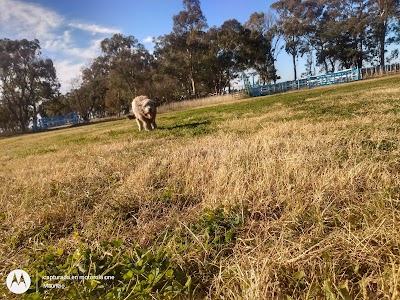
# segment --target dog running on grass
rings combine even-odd
[[[127,117],[130,119],[136,119],[140,132],[143,128],[147,131],[157,128],[156,121],[155,123],[156,115],[156,102],[150,99],[146,96],[141,95],[133,99],[132,104],[132,114]]]

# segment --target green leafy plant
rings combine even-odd
[[[97,249],[92,248],[83,244],[72,253],[68,253],[63,249],[51,248],[33,263],[36,270],[31,270],[31,274],[37,273],[37,277],[26,298],[31,299],[51,299],[56,298],[79,299],[83,298],[92,299],[150,299],[155,298],[170,299],[191,298],[191,277],[186,275],[179,267],[172,262],[169,256],[163,249],[149,250],[144,251],[138,247],[129,247],[123,244],[122,239],[117,241],[105,242]],[[48,284],[62,288],[48,288]],[[34,290],[38,286],[38,293]]]
[[[237,214],[227,214],[221,206],[216,209],[207,209],[204,216],[202,218],[198,223],[193,225],[193,231],[202,234],[204,238],[206,246],[209,247],[219,248],[225,246],[234,242],[237,236],[238,226],[241,222],[241,217]]]

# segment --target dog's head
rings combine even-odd
[[[156,108],[154,101],[150,100],[148,101],[146,101],[143,106],[143,110],[142,110],[145,117],[150,119],[154,117],[155,116]]]
[[[143,111],[145,115],[151,114],[151,107],[149,105],[145,105],[143,108]]]

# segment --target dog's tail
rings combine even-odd
[[[136,118],[134,114],[130,114],[126,117],[130,120],[132,120]]]

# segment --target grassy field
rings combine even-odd
[[[385,78],[237,101],[233,103],[160,114],[157,120],[159,128],[152,132],[138,132],[135,122],[124,120],[106,122],[8,138],[0,140],[0,272],[2,276],[0,292],[4,299],[13,298],[4,285],[6,275],[15,268],[22,268],[32,276],[32,285],[24,299],[371,299],[400,299],[400,151],[399,142],[400,120],[400,76]],[[79,279],[78,275],[109,276]],[[50,280],[52,275],[69,277]]]

